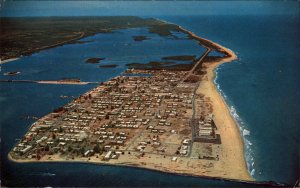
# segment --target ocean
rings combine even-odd
[[[152,16],[180,25],[202,37],[212,40],[236,52],[239,59],[233,62],[224,64],[217,68],[217,76],[215,82],[219,90],[222,94],[239,125],[245,142],[245,155],[251,175],[258,181],[272,181],[289,184],[294,184],[299,177],[299,143],[300,99],[300,69],[299,20],[298,16],[288,15],[284,16],[268,15],[249,15],[205,16],[201,15],[185,16]],[[141,186],[247,186],[243,183],[182,176],[135,168],[73,163],[34,163],[22,164],[11,162],[7,159],[7,154],[15,144],[26,132],[33,120],[24,118],[24,116],[42,116],[50,112],[55,108],[67,103],[72,98],[60,99],[59,95],[78,96],[96,85],[46,85],[15,83],[0,83],[1,163],[1,180],[5,185],[16,186]],[[66,45],[43,51],[0,66],[3,72],[17,70],[21,70],[21,74],[15,77],[19,79],[59,79],[63,77],[78,77],[85,81],[105,81],[123,72],[126,63],[132,63],[132,57],[125,57],[121,50],[117,50],[115,56],[110,49],[102,48],[95,48],[99,41],[107,41],[106,47],[115,42],[114,49],[124,49],[122,45],[127,45],[132,42],[127,33],[146,32],[142,29],[138,30],[121,30],[111,34],[102,34],[83,39],[92,43]],[[144,59],[149,51],[141,51],[143,43],[132,43],[137,47],[127,48],[126,54],[143,54],[137,61],[146,61],[175,53],[200,53],[201,49],[192,42],[187,40],[169,41],[152,35],[154,39],[165,41],[165,46],[159,49],[153,49],[148,57]],[[107,64],[119,64],[117,68],[103,70],[96,65],[84,64],[84,59],[97,54],[108,57]],[[64,56],[65,51],[71,51],[68,56]],[[153,45],[151,40],[145,45]],[[188,47],[182,48],[181,44]]]
[[[300,81],[300,67],[299,16],[262,15],[258,16],[241,15],[239,16],[201,16],[179,17],[162,17],[166,20],[180,25],[194,32],[198,35],[209,39],[233,50],[238,56],[238,60],[231,63],[223,64],[216,69],[217,75],[215,82],[219,90],[222,94],[230,108],[232,114],[237,121],[244,139],[246,150],[245,154],[247,161],[249,170],[251,174],[256,180],[263,181],[269,180],[292,184],[299,178],[299,142],[300,100],[300,89],[299,85]]]

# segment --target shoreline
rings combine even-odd
[[[20,57],[15,57],[17,58],[11,58],[3,60],[1,60],[0,65],[14,61],[20,59]]]
[[[204,41],[210,45],[209,47],[226,53],[226,56],[219,61],[206,64],[207,72],[204,76],[207,77],[207,80],[202,80],[197,90],[197,93],[205,91],[205,95],[213,99],[213,105],[214,109],[222,109],[214,113],[216,116],[216,124],[222,123],[223,117],[225,113],[226,119],[230,122],[227,128],[231,131],[228,138],[228,131],[224,131],[224,128],[220,128],[222,139],[229,142],[229,144],[225,144],[226,154],[233,153],[233,155],[237,154],[237,156],[231,159],[227,156],[223,158],[229,159],[230,162],[222,160],[217,164],[216,171],[211,172],[200,169],[195,169],[193,172],[187,170],[190,170],[182,167],[186,164],[191,168],[196,161],[183,159],[182,158],[184,164],[171,163],[169,159],[163,159],[159,158],[160,162],[152,159],[158,156],[149,154],[152,158],[151,162],[146,164],[146,158],[142,158],[142,160],[136,160],[136,157],[132,155],[121,158],[122,160],[105,162],[95,158],[94,156],[90,161],[85,158],[80,158],[73,160],[68,160],[61,158],[58,156],[51,156],[52,159],[30,160],[16,160],[11,157],[10,152],[8,155],[9,160],[22,163],[31,162],[77,162],[98,164],[105,165],[127,166],[140,168],[175,174],[198,177],[205,177],[213,179],[219,179],[239,181],[243,181],[254,182],[254,179],[250,176],[244,156],[244,144],[237,124],[234,120],[230,113],[226,103],[217,89],[214,83],[215,73],[215,68],[221,64],[235,60],[237,57],[234,52],[218,44],[206,39],[202,38],[187,30],[186,30],[179,26],[180,30],[187,34],[200,43]],[[230,149],[231,142],[239,146],[232,152]],[[239,164],[234,171],[229,167],[238,162]],[[205,160],[196,163],[203,165],[209,163],[209,160]],[[208,85],[211,89],[207,91],[203,90],[203,86]],[[162,162],[172,166],[161,166]],[[233,135],[234,136],[233,142],[231,137]],[[216,105],[215,101],[219,101]],[[192,165],[188,163],[191,161]]]
[[[79,40],[85,37],[85,32],[78,32],[79,36],[74,36],[76,37],[60,42],[58,42],[58,43],[46,46],[37,48],[30,51],[25,51],[24,53],[17,57],[12,57],[7,59],[1,60],[0,66],[2,64],[9,63],[9,62],[17,60],[24,56],[29,56],[40,51],[56,47],[64,45],[70,43],[74,41]]]
[[[201,175],[193,174],[181,173],[169,171],[163,171],[159,169],[155,168],[149,168],[135,164],[125,163],[120,164],[108,163],[102,163],[84,160],[63,160],[59,161],[59,160],[54,161],[48,160],[33,161],[29,160],[25,161],[19,161],[15,160],[9,155],[8,154],[8,158],[11,162],[20,163],[41,163],[39,164],[46,163],[65,163],[70,164],[74,163],[86,165],[87,165],[108,166],[126,168],[131,168],[145,170],[168,174],[173,175],[189,177],[198,178],[202,178],[210,180],[224,181],[237,182],[248,184],[258,185],[275,186],[280,186],[285,185],[276,182],[270,181],[265,181],[259,182],[261,181],[247,180],[234,179],[221,177],[216,177]]]
[[[192,32],[185,29],[180,26],[179,27],[180,30],[188,34],[188,35],[201,43],[201,41],[205,41],[207,43],[212,45],[212,47],[219,51],[222,50],[227,55],[220,60],[208,63],[203,62],[206,67],[206,71],[205,78],[201,81],[197,90],[197,93],[201,93],[212,98],[213,104],[213,109],[218,109],[222,108],[222,110],[214,110],[216,122],[218,124],[226,125],[217,117],[221,117],[225,119],[224,116],[228,118],[227,123],[231,126],[225,127],[224,133],[228,128],[232,131],[235,141],[231,141],[231,143],[227,143],[231,145],[226,147],[232,147],[232,143],[233,144],[237,144],[238,146],[236,154],[240,154],[239,159],[236,161],[240,162],[243,167],[243,172],[244,176],[248,178],[253,179],[253,178],[250,174],[245,156],[245,146],[243,138],[240,132],[240,128],[237,122],[230,112],[230,109],[222,95],[219,91],[214,81],[216,77],[216,68],[222,64],[234,61],[234,60],[238,59],[237,55],[231,50],[219,44],[214,42],[207,39],[202,38],[198,36]],[[225,133],[220,135],[224,138]],[[233,138],[229,139],[225,139],[226,142]],[[230,156],[226,158],[230,160]],[[215,104],[216,100],[219,103]]]

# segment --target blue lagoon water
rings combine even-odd
[[[199,56],[204,52],[204,48],[198,45],[197,41],[189,40],[185,34],[176,33],[176,38],[172,37],[162,37],[153,33],[149,33],[147,28],[130,29],[118,30],[111,33],[99,34],[78,40],[85,43],[69,44],[42,51],[6,64],[3,64],[1,73],[17,71],[22,72],[15,76],[6,76],[0,73],[0,79],[29,80],[58,80],[64,78],[79,78],[83,81],[104,81],[116,76],[122,72],[127,68],[126,64],[131,63],[147,63],[151,61],[161,61],[161,57],[176,55],[194,55]],[[99,63],[93,64],[85,63],[86,59],[94,57],[106,58]],[[134,41],[132,37],[140,35],[148,36],[149,40],[139,41]],[[98,65],[108,65],[113,64],[119,65],[115,68],[102,68]]]
[[[299,176],[299,145],[300,99],[300,68],[299,22],[299,18],[295,16],[271,16],[265,15],[255,16],[251,15],[243,16],[238,16],[159,16],[159,18],[178,24],[205,38],[209,39],[231,49],[238,54],[239,59],[234,62],[221,65],[217,70],[217,77],[215,81],[239,124],[244,138],[249,171],[257,181],[274,181],[284,183],[293,184]],[[21,164],[10,162],[7,158],[7,154],[13,146],[26,132],[33,120],[27,120],[21,117],[28,116],[44,116],[56,108],[66,103],[72,99],[60,99],[59,95],[78,96],[96,85],[47,85],[15,83],[0,83],[1,163],[1,179],[6,185],[17,186],[162,186],[247,186],[243,183],[181,176],[126,167],[106,166],[87,164],[55,163],[29,164]],[[104,81],[120,74],[126,69],[125,64],[136,62],[145,63],[158,60],[162,57],[172,55],[199,55],[204,51],[195,42],[182,38],[178,40],[163,38],[157,35],[148,33],[146,28],[121,30],[108,34],[101,34],[82,39],[87,42],[83,44],[70,44],[43,51],[7,64],[1,65],[2,73],[12,71],[21,71],[19,75],[11,77],[0,75],[0,79],[9,79],[56,80],[66,77],[70,78],[74,77],[86,81]],[[107,58],[99,64],[86,64],[85,60],[91,57],[102,57]],[[131,36],[145,34],[152,39],[140,42],[134,41]],[[117,64],[118,67],[109,69],[98,67],[107,64]]]

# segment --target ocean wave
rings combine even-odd
[[[253,177],[255,174],[255,169],[254,153],[252,149],[252,143],[250,140],[250,131],[245,128],[246,127],[247,127],[244,122],[238,114],[238,113],[234,106],[232,104],[229,109],[230,113],[235,120],[239,128],[241,134],[244,141],[245,151],[245,155],[248,171],[249,171],[251,176]],[[219,67],[216,70],[216,76],[214,80],[214,82],[216,86],[217,89],[222,96],[228,105],[228,100],[226,95],[225,94],[222,90],[219,84],[217,83]]]
[[[34,173],[36,174],[32,174],[30,175],[43,176],[56,176],[56,174],[52,173]]]
[[[42,175],[47,176],[55,176],[57,174],[49,173],[42,173]]]
[[[250,131],[245,128],[246,126],[244,122],[238,114],[236,110],[232,105],[230,108],[230,112],[232,116],[233,116],[239,127],[242,137],[244,141],[245,149],[245,156],[248,170],[249,170],[251,176],[254,176],[255,174],[255,164],[254,157],[254,153],[252,149],[252,143],[249,139],[250,133]]]
[[[246,129],[244,129],[243,132],[243,136],[249,136],[250,135],[250,131],[249,131]]]
[[[252,144],[249,140],[245,138],[244,140],[246,144],[247,145],[253,146],[252,145]]]
[[[226,99],[227,99],[227,97],[220,87],[220,85],[216,82],[217,78],[215,80],[214,78],[214,83],[219,93],[221,93],[222,97]]]

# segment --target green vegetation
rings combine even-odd
[[[131,68],[150,68],[161,67],[167,65],[173,65],[177,63],[173,62],[162,62],[156,61],[152,61],[150,62],[145,64],[139,63],[130,63],[125,65]]]
[[[150,31],[164,36],[169,35],[171,30],[175,30],[175,25],[167,24],[155,19],[149,18],[142,18],[131,16],[116,16],[112,17],[38,17],[16,18],[1,17],[0,20],[1,25],[0,34],[0,47],[1,45],[0,58],[3,60],[18,57],[22,55],[29,55],[40,50],[51,48],[56,46],[74,42],[79,39],[99,33],[108,33],[118,29],[134,28],[143,27],[148,27]]]
[[[187,63],[182,64],[170,61],[152,61],[148,63],[144,64],[140,63],[130,63],[125,65],[129,67],[130,68],[140,69],[153,70],[163,70],[161,69],[168,70],[185,71],[189,71],[192,68],[194,64],[197,60],[195,55],[181,55],[177,56],[167,56],[162,58],[162,60],[166,60],[183,61],[189,61],[191,62],[187,64]]]
[[[92,63],[90,64],[100,63],[100,61],[106,59],[104,58],[88,58],[88,59],[84,61],[87,63]]]
[[[177,65],[167,66],[169,67],[165,67],[163,68],[167,70],[182,71],[189,71],[191,68],[192,70],[193,64],[175,64]]]
[[[163,62],[153,61],[146,64],[139,63],[135,63],[125,64],[130,68],[140,69],[151,70],[163,70],[161,69],[168,70],[185,71],[186,71],[190,70],[193,66],[193,63],[187,64],[177,64],[174,62]]]
[[[82,41],[78,40],[76,41],[72,40],[74,41],[69,42],[69,44],[84,44],[89,43],[94,41],[89,40],[91,41]]]
[[[157,24],[152,26],[149,28],[149,32],[159,34],[157,35],[164,36],[174,36],[172,35],[172,31],[175,32],[180,32],[180,31],[178,26],[173,24],[161,23],[162,24]]]
[[[101,65],[98,67],[105,68],[114,68],[118,66],[119,65],[114,64],[111,64],[107,65]]]
[[[145,36],[133,36],[133,38],[135,41],[139,41],[148,40],[149,38]]]
[[[195,55],[183,55],[179,56],[169,56],[161,58],[164,60],[171,60],[186,61],[194,61],[196,57]]]
[[[203,62],[208,63],[218,61],[222,59],[224,57],[218,56],[206,56],[205,58],[204,56]]]

